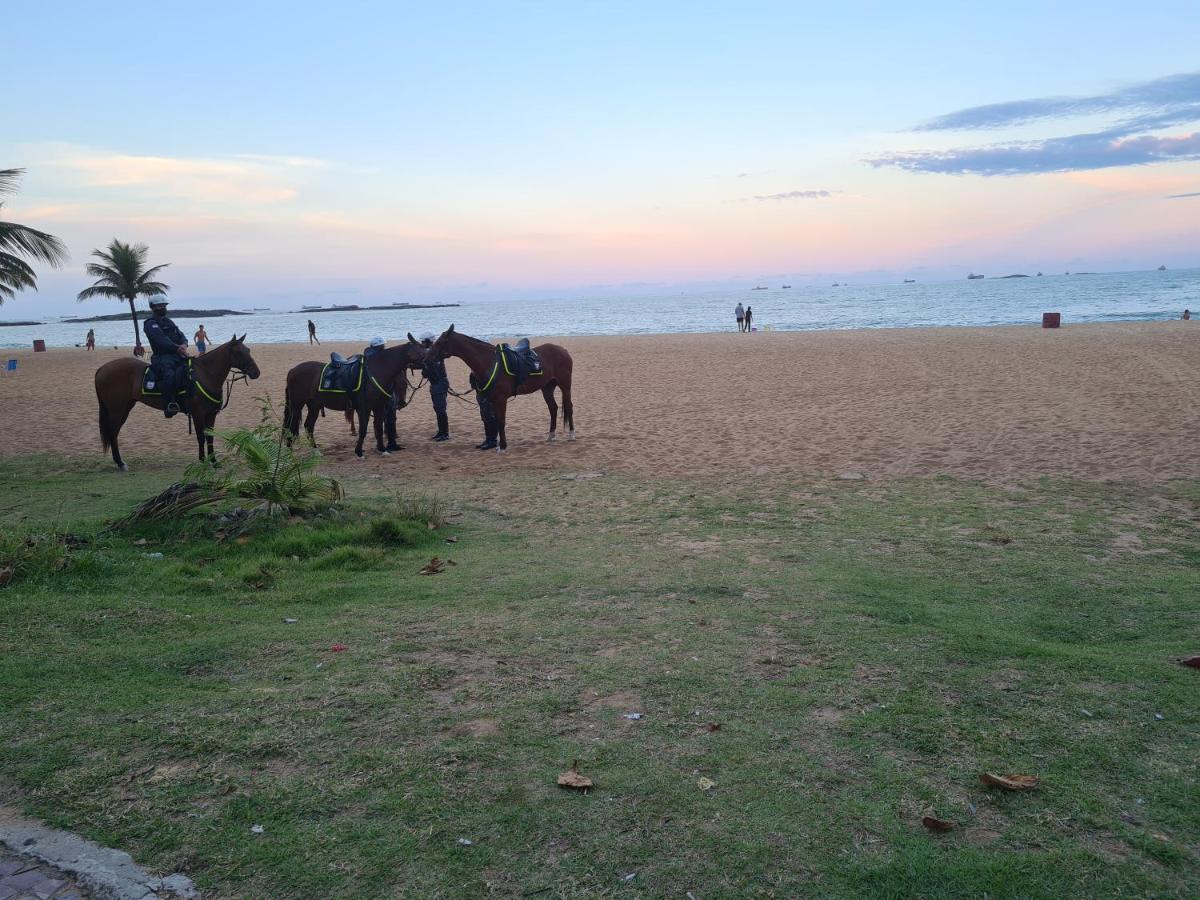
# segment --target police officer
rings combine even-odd
[[[476,447],[480,450],[486,450],[498,448],[498,431],[493,404],[489,396],[480,390],[481,384],[473,372],[469,378],[471,386],[476,390],[476,398],[485,432],[485,440]]]
[[[151,316],[144,321],[143,330],[152,350],[151,363],[164,403],[164,414],[168,419],[187,408],[186,398],[182,398],[183,404],[181,409],[179,391],[186,366],[188,346],[186,338],[182,332],[166,314],[168,302],[164,297],[155,297],[150,302]]]
[[[441,443],[450,439],[447,410],[447,397],[450,387],[444,360],[426,361],[422,368],[422,375],[429,383],[429,391],[437,422],[437,433],[431,438]],[[432,332],[426,331],[420,337],[420,343],[427,349],[432,346],[435,336]]]
[[[384,449],[388,452],[394,452],[403,449],[398,443],[397,436],[397,411],[399,407],[399,402],[394,392],[389,398],[384,419],[384,429],[387,443]],[[364,364],[374,355],[386,348],[385,340],[380,336],[374,336],[363,352]],[[363,389],[369,392],[375,390],[375,385],[368,380],[368,384]]]

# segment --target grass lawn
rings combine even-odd
[[[0,801],[124,850],[154,870],[187,872],[211,896],[278,897],[796,897],[1188,897],[1200,895],[1200,673],[1173,660],[1200,651],[1200,481],[1149,487],[1046,481],[1005,488],[940,478],[881,482],[771,477],[737,480],[505,475],[437,483],[448,524],[396,528],[391,484],[353,479],[344,513],[221,541],[199,524],[110,532],[103,525],[177,476],[180,460],[119,477],[104,464],[41,459],[0,461],[0,565],[15,569],[0,599]],[[1038,775],[1037,789],[1009,794],[979,784],[981,771]],[[555,786],[574,759],[596,787],[584,795]],[[417,574],[432,555],[456,561],[438,576]],[[945,835],[921,827],[927,813],[954,824]]]

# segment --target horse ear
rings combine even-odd
[[[455,326],[452,322],[447,330],[447,333],[454,333],[455,331]]]
[[[408,332],[407,334],[407,338],[410,343],[418,343],[411,333],[412,332]]]
[[[242,333],[244,334],[238,339],[239,343],[244,343],[246,337],[246,333]]]

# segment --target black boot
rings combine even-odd
[[[450,440],[450,435],[447,433],[440,432],[431,438],[436,442],[442,442]]]
[[[499,442],[495,439],[488,439],[478,445],[476,449],[481,450],[487,450],[496,448]]]

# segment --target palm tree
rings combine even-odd
[[[169,286],[152,278],[169,263],[146,269],[146,259],[149,247],[143,244],[133,245],[114,239],[109,246],[107,251],[95,250],[91,253],[103,263],[89,263],[86,268],[87,275],[97,279],[96,283],[78,294],[77,299],[82,301],[99,296],[125,300],[129,303],[135,336],[135,354],[141,356],[142,352],[135,302],[138,296],[158,296],[167,294]]]
[[[61,266],[68,258],[66,247],[60,240],[46,233],[19,224],[0,221],[0,305],[18,291],[28,288],[36,290],[36,274],[26,259],[40,261],[55,267]],[[17,183],[24,169],[0,169],[0,195],[15,192]],[[0,200],[0,210],[4,206]]]

